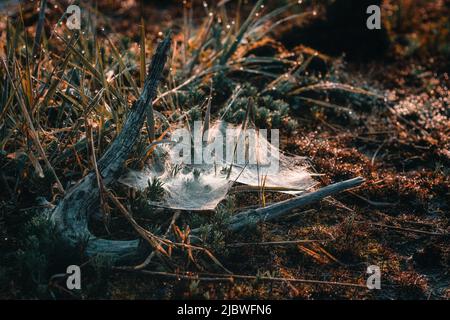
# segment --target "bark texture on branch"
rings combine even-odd
[[[355,178],[332,184],[312,192],[290,199],[276,203],[266,207],[249,210],[238,214],[232,217],[228,229],[231,231],[236,231],[245,227],[250,227],[255,225],[260,222],[275,220],[287,215],[291,210],[317,202],[324,198],[341,192],[348,189],[358,186],[365,181],[362,177]]]
[[[55,208],[51,215],[51,219],[62,236],[64,241],[72,247],[83,246],[87,255],[91,256],[97,254],[108,254],[118,257],[134,254],[137,250],[139,245],[139,240],[123,241],[100,239],[91,234],[88,227],[89,218],[95,212],[100,196],[95,173],[91,172],[67,192],[65,196]],[[158,46],[152,60],[146,80],[141,95],[134,103],[127,117],[122,130],[98,162],[98,168],[105,186],[109,185],[118,178],[124,162],[128,157],[134,145],[137,140],[145,119],[146,110],[154,98],[169,52],[171,40],[168,35]]]
[[[260,222],[271,221],[284,217],[293,210],[319,201],[325,198],[339,193],[348,189],[356,187],[363,183],[364,179],[360,176],[355,178],[335,183],[309,193],[290,199],[273,204],[266,207],[248,210],[237,214],[231,218],[227,227],[228,231],[238,231],[244,228],[253,227]],[[196,236],[200,233],[200,229],[192,229],[191,235]],[[193,238],[192,242],[196,242],[196,238]]]

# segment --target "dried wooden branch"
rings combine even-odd
[[[305,206],[318,201],[326,197],[339,193],[343,191],[357,186],[364,182],[364,178],[359,177],[332,184],[310,193],[305,194],[301,196],[276,203],[266,207],[248,210],[240,213],[232,217],[228,227],[229,231],[237,231],[245,227],[250,227],[254,226],[258,223],[266,221],[270,221],[281,218],[285,216],[294,209]],[[191,233],[196,234],[199,230],[194,229]]]
[[[99,254],[109,254],[116,257],[123,257],[136,252],[139,245],[139,240],[125,241],[118,241],[102,239],[96,237],[90,233],[88,226],[89,217],[95,212],[100,194],[96,181],[96,172],[91,172],[69,191],[55,208],[51,215],[51,219],[66,242],[73,247],[85,244],[85,253],[89,256]],[[149,73],[145,81],[143,90],[140,96],[133,104],[122,130],[98,162],[98,169],[104,185],[107,186],[117,179],[124,163],[137,140],[145,119],[146,110],[156,95],[156,90],[166,62],[171,42],[170,36],[167,36],[158,46],[149,69]]]

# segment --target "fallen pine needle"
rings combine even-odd
[[[286,278],[262,276],[240,275],[233,274],[232,275],[208,273],[204,273],[204,277],[199,276],[200,274],[196,275],[188,273],[181,273],[179,274],[166,272],[145,270],[139,270],[138,272],[149,275],[166,277],[179,279],[180,280],[193,280],[215,282],[233,282],[236,280],[251,280],[270,281],[281,282],[298,283],[311,284],[324,285],[341,286],[367,289],[366,285],[353,283],[329,281],[307,279],[291,278]],[[137,271],[133,268],[125,267],[114,267],[115,270],[124,271]]]
[[[237,243],[235,243],[229,244],[226,246],[231,247],[254,246],[259,245],[263,246],[270,245],[286,245],[290,244],[309,243],[314,243],[316,242],[321,243],[331,241],[327,239],[321,240],[320,239],[316,240],[305,239],[303,240],[282,241],[258,242]]]

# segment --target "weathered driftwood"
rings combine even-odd
[[[266,207],[248,210],[234,215],[230,220],[227,229],[230,231],[237,231],[244,228],[253,227],[260,222],[271,221],[282,218],[287,215],[293,210],[319,201],[325,198],[336,194],[351,188],[358,186],[364,182],[364,178],[359,177],[332,184],[315,191],[290,199],[273,204]],[[200,231],[200,229],[193,229],[190,234],[196,236]]]
[[[250,227],[255,225],[260,222],[275,220],[287,215],[289,213],[294,209],[305,206],[318,201],[326,197],[339,193],[343,191],[357,186],[364,182],[364,178],[358,177],[355,178],[332,184],[310,193],[305,194],[301,196],[276,203],[266,207],[254,209],[239,213],[232,217],[228,227],[229,231],[236,231],[245,227]]]
[[[139,240],[120,241],[97,238],[89,230],[88,224],[90,216],[96,212],[100,195],[95,173],[91,172],[67,193],[51,214],[51,219],[67,244],[73,247],[82,247],[88,256],[100,254],[121,258],[137,253],[140,242]],[[108,186],[118,178],[124,162],[130,153],[138,137],[145,118],[147,108],[154,98],[156,91],[167,57],[170,46],[170,37],[166,37],[159,45],[154,55],[142,93],[138,100],[134,103],[122,130],[108,149],[98,162],[98,170],[102,178],[103,185]],[[305,195],[284,201],[262,208],[246,211],[233,216],[228,227],[229,231],[236,231],[245,227],[251,227],[262,221],[269,221],[280,218],[296,208],[307,205],[350,188],[357,186],[363,182],[363,178],[355,178],[349,180],[333,184]],[[193,242],[199,239],[194,236],[200,231],[196,229],[191,232]]]
[[[99,193],[95,173],[91,172],[68,192],[51,214],[51,220],[66,242],[73,247],[84,246],[85,252],[89,256],[97,254],[110,254],[116,256],[122,256],[135,253],[139,245],[139,240],[125,241],[116,241],[97,238],[90,233],[88,226],[89,216],[95,212],[98,205]],[[98,168],[104,185],[107,186],[117,179],[124,163],[137,140],[145,118],[146,110],[155,97],[157,87],[163,71],[171,43],[169,35],[159,45],[153,57],[141,95],[134,103],[129,113],[122,130],[98,162]]]

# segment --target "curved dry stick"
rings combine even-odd
[[[250,227],[255,225],[260,222],[269,221],[281,218],[294,209],[305,206],[318,201],[324,198],[341,192],[348,189],[358,186],[364,182],[363,177],[357,177],[352,179],[351,179],[329,185],[315,191],[290,199],[276,203],[266,207],[248,210],[235,215],[231,219],[229,223],[228,230],[232,231],[236,231],[245,227]]]
[[[55,208],[51,215],[51,219],[67,244],[73,247],[84,245],[85,253],[89,256],[97,254],[108,254],[118,258],[127,255],[136,253],[139,245],[139,240],[123,241],[100,239],[91,234],[88,227],[89,216],[94,212],[100,195],[97,186],[95,173],[91,172],[69,191]],[[145,119],[146,110],[156,95],[156,90],[166,62],[171,42],[170,34],[158,45],[149,68],[149,73],[145,81],[143,90],[140,96],[134,103],[129,113],[122,130],[98,162],[98,168],[105,187],[117,179],[124,163],[137,140]]]

